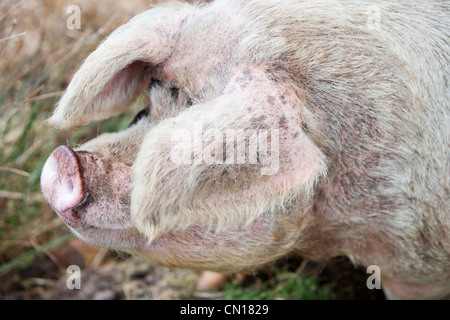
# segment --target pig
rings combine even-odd
[[[73,149],[66,146],[57,147],[46,161],[41,174],[41,186],[44,197],[59,216],[81,240],[94,245],[141,254],[157,265],[227,272],[257,269],[287,255],[297,254],[307,259],[320,261],[343,255],[359,266],[379,268],[382,288],[389,299],[434,299],[450,297],[449,104],[449,3],[436,1],[377,1],[287,0],[258,1],[218,0],[208,4],[196,5],[174,2],[151,8],[136,16],[113,32],[86,59],[69,84],[48,123],[59,129],[67,129],[123,113],[143,92],[150,95],[150,103],[125,131],[104,134]]]

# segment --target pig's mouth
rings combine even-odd
[[[122,242],[131,232],[135,236],[135,229],[132,223],[129,210],[131,189],[131,167],[122,163],[111,163],[105,160],[99,155],[81,151],[76,152],[65,146],[60,146],[53,151],[44,165],[41,177],[41,186],[44,197],[59,216],[81,239],[107,240],[110,245]],[[111,239],[112,234],[121,239]]]

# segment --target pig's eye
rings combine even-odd
[[[147,117],[149,115],[150,107],[146,107],[137,114],[133,120],[129,125],[128,127],[129,127],[137,123],[138,121],[144,117]]]

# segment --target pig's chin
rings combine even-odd
[[[114,229],[100,228],[92,226],[76,227],[71,227],[68,223],[68,226],[74,235],[78,237],[82,241],[95,246],[104,247],[112,249],[127,251],[133,251],[138,250],[146,245],[146,238],[139,233],[135,228]]]
[[[121,207],[119,200],[111,198],[109,202],[103,201],[98,201],[94,202],[92,196],[88,194],[84,200],[77,206],[62,214],[57,212],[60,217],[75,235],[82,241],[96,246],[128,251],[143,247],[147,242],[145,237],[141,235],[133,225],[130,216],[128,206]]]

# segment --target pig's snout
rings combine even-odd
[[[82,176],[82,169],[77,156],[73,150],[65,146],[58,146],[51,154],[44,165],[41,176],[41,188],[45,198],[53,208],[61,217],[69,220],[73,220],[71,209],[75,207],[81,203],[84,197],[83,193]]]

